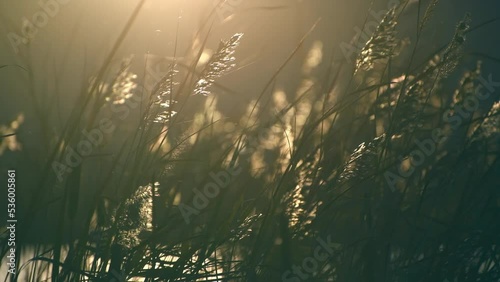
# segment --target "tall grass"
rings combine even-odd
[[[141,8],[141,1],[103,65],[82,91],[61,132],[44,138],[49,150],[39,168],[42,173],[18,231],[20,237],[18,274],[4,279],[36,281],[252,281],[301,281],[300,275],[285,274],[313,255],[319,238],[328,238],[335,250],[302,281],[500,281],[499,221],[500,213],[498,142],[499,138],[499,104],[495,86],[480,86],[488,74],[482,73],[480,63],[475,70],[464,72],[459,68],[467,33],[472,32],[469,15],[459,22],[448,44],[421,63],[413,60],[436,0],[432,2],[417,24],[418,36],[411,48],[408,66],[404,72],[393,73],[393,66],[400,58],[397,48],[404,47],[395,30],[403,5],[390,10],[352,65],[331,63],[330,69],[315,81],[305,77],[295,96],[286,96],[273,87],[280,73],[303,45],[307,34],[269,81],[236,124],[226,119],[217,109],[219,85],[216,80],[233,67],[238,57],[238,44],[246,39],[241,33],[224,40],[207,64],[200,66],[199,62],[211,30],[200,31],[201,44],[190,62],[173,62],[168,71],[153,87],[138,87],[143,77],[130,73],[128,60],[120,66],[113,66],[116,52]],[[68,148],[75,148],[87,137],[82,132],[97,128],[104,119],[115,127],[113,134],[105,134],[89,156],[60,175],[54,169],[54,163],[64,163]],[[38,213],[50,211],[58,217],[54,238],[47,242],[33,244],[26,240]],[[230,175],[226,185],[215,184],[219,188],[203,207],[195,206],[204,187],[215,185],[213,176],[230,170],[239,172]],[[186,104],[197,95],[205,96],[206,103],[197,111],[187,111]],[[490,96],[468,112],[470,99],[477,99],[478,87],[484,92],[491,87]],[[451,74],[461,75],[455,91],[447,91]],[[83,208],[81,189],[93,189]],[[96,172],[94,157],[100,164],[100,176],[89,182]],[[7,241],[2,239],[2,256],[8,251]],[[433,141],[434,129],[440,129],[439,141]],[[188,221],[185,213],[187,204],[191,208]],[[427,152],[418,145],[425,139]],[[130,112],[115,111],[126,105]]]

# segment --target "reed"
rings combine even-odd
[[[236,126],[216,110],[221,86],[217,81],[238,63],[238,47],[247,40],[241,32],[222,40],[212,57],[201,68],[199,62],[211,30],[199,34],[203,39],[188,62],[175,60],[152,88],[140,87],[141,78],[130,70],[131,60],[126,58],[121,65],[115,66],[112,61],[145,1],[141,1],[96,75],[84,87],[70,115],[56,135],[46,137],[49,149],[39,166],[41,175],[20,228],[18,277],[5,275],[5,280],[50,281],[500,281],[499,247],[500,217],[499,171],[499,106],[496,82],[490,84],[479,63],[476,70],[460,71],[466,34],[476,31],[468,14],[458,25],[448,44],[423,62],[412,61],[420,39],[412,46],[404,45],[397,34],[398,19],[406,1],[388,12],[349,69],[332,61],[329,69],[316,81],[306,80],[295,97],[285,97],[272,88],[280,73],[301,47],[308,33],[272,77]],[[52,169],[55,162],[64,163],[69,148],[77,148],[88,136],[85,132],[95,132],[92,150],[79,164],[64,171],[60,178]],[[49,242],[33,243],[26,239],[36,225],[36,214],[41,212],[57,214],[53,237]],[[400,60],[398,48],[414,48],[405,73],[391,73],[392,66]],[[421,36],[438,2],[432,0],[416,26]],[[194,94],[202,95],[207,102],[197,111],[187,111],[186,106]],[[4,145],[18,127],[0,127],[0,155]],[[8,252],[7,240],[3,236],[0,244],[2,256]],[[112,133],[92,131],[102,125],[103,120]],[[451,78],[456,89],[450,92],[444,86]],[[84,199],[80,189],[91,189],[91,196]],[[326,257],[317,256],[318,245]],[[100,176],[90,180],[97,170]]]

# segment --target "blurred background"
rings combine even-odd
[[[175,55],[180,62],[192,61],[193,53],[206,38],[204,56],[209,57],[217,48],[220,41],[229,39],[234,33],[244,33],[243,38],[236,54],[236,68],[217,81],[221,86],[215,93],[218,99],[217,108],[230,120],[237,121],[245,111],[250,101],[255,100],[269,80],[296,48],[303,37],[314,27],[294,56],[274,81],[273,87],[284,92],[289,99],[296,96],[305,79],[321,81],[330,66],[344,63],[347,67],[340,76],[349,77],[356,58],[355,52],[347,54],[343,47],[354,42],[366,43],[367,37],[359,34],[365,23],[376,21],[393,5],[399,1],[335,0],[275,0],[229,1],[216,10],[219,0],[147,0],[113,59],[113,66],[119,66],[122,59],[132,56],[132,72],[138,75],[139,84],[145,85],[149,70],[164,70]],[[0,65],[17,65],[22,67],[1,68],[0,124],[7,125],[22,115],[23,122],[16,139],[29,151],[43,150],[38,136],[50,136],[57,128],[42,129],[34,105],[49,111],[50,124],[56,126],[68,117],[72,105],[83,86],[99,69],[136,5],[137,1],[64,0],[53,13],[41,27],[30,32],[30,24],[42,7],[59,2],[19,0],[0,2]],[[441,0],[423,35],[414,61],[422,62],[451,39],[457,23],[467,13],[471,13],[473,27],[489,21],[497,16],[500,3],[494,0],[475,2],[464,0]],[[482,66],[485,73],[492,73],[495,78],[500,40],[496,35],[500,23],[493,22],[483,26],[469,35],[464,50],[464,64],[460,66],[462,70],[473,69],[478,59],[493,58],[497,60],[486,60]],[[415,24],[419,1],[411,0],[398,20],[398,38],[414,43],[416,33]],[[6,149],[0,158],[0,169],[37,162],[35,155],[20,156],[10,150]],[[408,51],[402,53],[394,67],[394,73],[403,73],[410,55]],[[206,102],[205,97],[196,97],[190,101],[193,108]],[[21,37],[31,32],[32,36],[25,42],[20,42],[13,34]],[[339,88],[349,79],[340,79]],[[432,1],[421,1],[422,8]],[[309,57],[312,66],[307,66]],[[346,52],[360,50],[355,48]],[[31,74],[21,68],[29,69]]]
[[[386,11],[399,1],[372,0],[235,0],[223,2],[216,0],[147,0],[110,63],[111,68],[119,68],[123,58],[132,58],[130,71],[136,74],[138,84],[146,85],[151,77],[151,70],[164,72],[173,60],[181,65],[191,63],[200,47],[204,45],[198,64],[203,65],[217,49],[220,43],[239,33],[244,34],[235,53],[235,68],[220,78],[209,97],[199,95],[191,97],[184,111],[188,115],[206,109],[209,99],[217,99],[216,107],[210,110],[220,112],[226,121],[238,124],[250,105],[269,84],[271,78],[286,62],[286,65],[272,81],[272,91],[283,93],[286,101],[293,101],[311,83],[325,83],[331,79],[332,66],[347,65],[340,74],[338,82],[328,95],[337,99],[353,72],[356,56],[347,49],[359,42],[362,46],[369,39],[359,32],[373,22],[379,23]],[[18,198],[33,196],[44,173],[41,169],[51,145],[45,141],[57,136],[70,116],[73,106],[91,78],[97,74],[139,1],[106,0],[44,0],[40,1],[18,0],[0,0],[0,67],[0,84],[0,133],[17,132],[17,136],[0,142],[0,172],[15,167],[18,171]],[[456,73],[445,79],[442,88],[452,94],[462,73],[475,68],[478,59],[484,60],[482,71],[486,76],[491,73],[494,81],[499,81],[500,22],[491,20],[499,16],[500,2],[493,0],[472,1],[464,0],[440,0],[435,8],[434,15],[427,24],[413,62],[424,62],[452,39],[458,23],[467,12],[471,14],[471,27],[481,26],[469,35],[463,49],[464,58]],[[415,43],[417,16],[421,7],[426,7],[433,0],[410,0],[398,17],[397,37],[410,46]],[[82,182],[83,191],[78,206],[85,207],[104,176],[96,173],[109,164],[109,160],[94,159],[86,162],[85,178]],[[411,56],[410,51],[403,51],[392,67],[392,77],[398,77],[405,73]],[[117,134],[120,143],[136,128],[139,113],[135,112],[127,118],[129,123]],[[343,150],[350,152],[373,132],[364,131],[361,127],[360,132]],[[33,224],[32,231],[55,226],[49,213]],[[54,234],[49,231],[27,235],[32,240],[49,240]],[[36,15],[51,5],[57,7],[48,18],[38,19]],[[34,29],[31,25],[35,21],[43,22],[42,26]],[[108,195],[119,194],[120,190],[109,190]],[[0,221],[4,221],[6,215],[0,211]],[[23,42],[23,34],[31,35]],[[115,143],[107,144],[115,150]],[[87,214],[82,207],[81,215]],[[185,179],[191,177],[186,171]],[[343,159],[350,154],[344,152]]]
[[[273,89],[281,91],[290,101],[311,82],[322,82],[324,75],[332,65],[347,64],[335,89],[342,88],[347,82],[356,58],[358,48],[343,50],[347,45],[365,44],[367,35],[359,35],[367,23],[378,22],[388,9],[399,2],[395,1],[339,0],[275,0],[229,1],[216,8],[221,2],[214,0],[147,0],[110,65],[118,67],[123,58],[133,56],[131,71],[138,75],[138,83],[144,85],[150,74],[149,70],[164,71],[176,56],[177,62],[190,62],[203,41],[207,40],[201,60],[213,54],[221,40],[226,40],[236,33],[245,34],[236,53],[236,67],[217,81],[221,86],[214,91],[217,102],[217,110],[230,121],[237,122],[246,111],[250,102],[255,100],[273,75],[294,51],[305,36],[305,41],[273,82]],[[40,164],[48,150],[41,139],[58,135],[79,94],[91,77],[95,76],[136,6],[138,1],[100,0],[33,1],[0,1],[0,65],[18,65],[0,69],[0,125],[4,125],[6,133],[13,124],[17,130],[16,141],[3,141],[0,153],[0,170],[15,167],[21,171],[19,193],[30,196],[41,175]],[[441,0],[438,4],[421,40],[415,61],[422,62],[450,40],[457,24],[467,12],[471,13],[473,27],[498,16],[499,1],[490,0],[474,2],[464,0]],[[468,37],[464,52],[497,57],[500,39],[496,34],[500,23],[494,22],[483,26]],[[416,34],[415,25],[419,1],[411,0],[398,20],[398,37],[414,44]],[[186,111],[197,112],[205,103],[208,97],[194,96],[186,107]],[[409,52],[404,52],[394,66],[394,73],[403,73],[408,62]],[[479,55],[465,56],[462,70],[473,69]],[[498,61],[486,60],[482,71],[495,75]],[[35,18],[43,7],[54,9],[46,20]],[[21,42],[14,35],[31,34],[29,40]],[[41,27],[34,30],[29,22],[40,21]],[[44,122],[40,118],[40,112],[49,113]],[[423,8],[432,1],[422,1]],[[129,130],[134,128],[130,122]]]

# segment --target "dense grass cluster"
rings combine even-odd
[[[29,281],[125,281],[137,279],[154,281],[500,281],[500,207],[499,118],[498,85],[481,67],[464,72],[459,68],[466,36],[473,29],[468,15],[459,23],[448,44],[424,61],[414,61],[414,54],[436,1],[419,17],[417,41],[410,45],[402,44],[396,33],[397,19],[407,1],[390,10],[361,52],[356,62],[331,63],[329,71],[314,78],[306,77],[294,96],[273,88],[279,73],[304,45],[305,37],[248,108],[239,122],[229,121],[217,109],[219,79],[238,62],[238,46],[246,37],[239,33],[223,41],[206,64],[199,63],[204,47],[204,42],[190,62],[172,62],[169,70],[151,87],[140,85],[146,78],[131,73],[129,57],[119,66],[112,65],[113,57],[130,25],[124,29],[109,57],[81,92],[60,132],[40,137],[47,148],[39,165],[42,175],[30,198],[23,200],[24,216],[18,231],[20,241],[18,275]],[[57,216],[56,237],[49,243],[23,243],[23,238],[32,228],[36,215],[50,209]],[[401,48],[412,48],[406,71],[392,73],[392,65],[398,61]],[[190,99],[201,96],[207,101],[197,112],[185,108]],[[67,162],[69,148],[74,148],[83,159],[71,167]],[[81,188],[93,190],[83,209],[81,202]],[[88,140],[92,146],[87,155],[82,140]],[[103,164],[97,169],[89,160],[96,158]],[[98,169],[101,177],[87,181]],[[1,241],[2,256],[9,247]],[[457,81],[449,82],[453,74],[462,77]],[[106,127],[111,133],[94,131]],[[457,86],[451,92],[444,84]],[[320,256],[315,251],[325,243]]]

